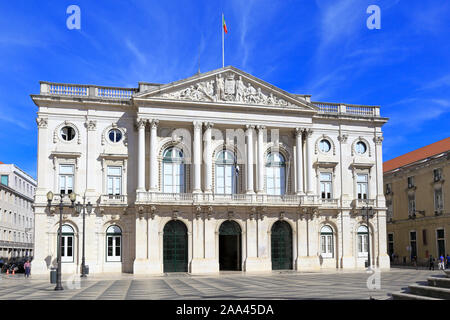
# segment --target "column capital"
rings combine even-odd
[[[151,123],[151,127],[152,129],[157,128],[158,124],[159,124],[159,120],[157,119],[151,119],[152,120],[149,120],[150,125]]]
[[[202,128],[202,122],[200,121],[194,121],[193,123],[194,129],[197,129],[198,130]]]
[[[255,129],[255,125],[245,125],[246,131],[246,133],[247,135],[252,134],[254,129]]]
[[[256,129],[260,132],[261,132],[266,129],[266,126],[262,125],[256,125]]]
[[[298,127],[296,128],[295,129],[295,137],[299,137],[299,136],[301,137],[303,133],[304,129],[299,127]]]
[[[214,125],[214,123],[210,122],[204,122],[203,124],[207,130],[208,129],[209,129],[213,127]]]
[[[43,129],[48,127],[48,118],[37,117],[36,122],[38,126],[38,128],[43,128]]]
[[[307,137],[310,137],[312,135],[313,131],[311,128],[305,128],[304,131]]]
[[[136,129],[145,128],[145,126],[148,120],[146,119],[141,118],[137,118],[136,121]]]
[[[379,136],[375,136],[373,140],[374,140],[375,144],[380,145],[381,145],[384,139],[385,138],[381,135]]]

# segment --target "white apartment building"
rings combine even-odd
[[[383,187],[382,154],[382,127],[388,120],[380,116],[380,107],[318,102],[312,102],[309,95],[291,94],[233,67],[229,66],[168,84],[139,83],[138,88],[121,88],[41,82],[40,94],[31,96],[38,109],[38,184],[35,203],[36,245],[33,273],[45,273],[56,264],[59,211],[47,207],[47,191],[57,194],[77,193],[79,202],[83,196],[94,205],[93,213],[86,217],[86,261],[91,273],[122,272],[141,274],[172,272],[213,273],[223,270],[264,271],[275,269],[309,270],[314,269],[351,269],[364,268],[369,249],[372,263],[381,268],[389,268],[389,258],[386,252],[386,211]],[[62,273],[80,273],[83,231],[82,216],[73,209],[64,208],[62,231]],[[368,225],[363,215],[363,206],[372,206],[374,214]]]
[[[19,257],[32,257],[34,253],[33,251],[34,235],[34,213],[33,206],[35,190],[37,185],[36,181],[28,174],[13,164],[5,164],[0,161],[0,258],[5,259]]]

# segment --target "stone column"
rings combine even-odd
[[[296,191],[297,195],[301,195],[304,194],[303,183],[303,148],[302,137],[303,131],[300,127],[295,129],[296,143],[296,170],[297,178]]]
[[[194,124],[194,133],[193,148],[194,180],[193,193],[199,193],[202,191],[201,188],[201,143],[202,127],[202,123],[200,122],[194,121],[193,126]]]
[[[96,167],[98,163],[96,160],[97,153],[95,152],[96,142],[96,132],[95,134],[96,126],[96,120],[88,120],[84,123],[87,130],[86,157],[86,189],[85,193],[86,197],[86,202],[91,201],[91,203],[94,203],[99,193],[105,192],[107,190],[101,190],[101,183],[97,189],[98,183],[97,185],[98,180],[93,178],[96,176],[96,172],[99,172],[98,168]]]
[[[145,128],[146,120],[142,119],[138,119],[137,123],[138,133],[138,171],[137,173],[138,187],[137,191],[145,191]]]
[[[37,152],[38,150],[37,165],[37,186],[35,194],[36,198],[34,203],[46,203],[47,199],[45,194],[50,190],[56,193],[58,191],[53,189],[53,184],[47,178],[51,176],[49,170],[51,170],[51,162],[48,158],[48,154],[49,154],[47,146],[48,146],[48,118],[38,117],[36,120],[38,127],[38,145]]]
[[[264,193],[264,170],[265,166],[264,159],[264,144],[263,146],[264,140],[264,136],[263,134],[266,127],[264,126],[259,125],[258,127],[257,125],[258,132],[257,149],[258,147],[257,156],[257,164],[258,162],[257,172],[258,178],[257,193]]]
[[[153,119],[150,123],[151,127],[149,128],[151,129],[150,136],[150,191],[156,192],[158,189],[158,172],[157,149],[157,128],[159,121],[160,120]]]
[[[213,123],[209,122],[205,123],[204,124],[204,125],[206,129],[204,135],[205,146],[204,147],[204,152],[205,174],[205,183],[204,192],[207,193],[212,193],[212,161],[211,138],[211,128],[213,127]]]
[[[376,197],[377,203],[377,207],[385,207],[384,187],[383,184],[383,169],[382,150],[382,146],[383,136],[379,135],[374,137],[375,146],[376,166],[376,187],[377,193]]]
[[[353,234],[351,228],[351,219],[349,211],[342,211],[340,215],[341,230],[341,234],[338,235],[339,241],[341,245],[340,247],[341,263],[340,261],[341,268],[346,269],[355,268],[355,259],[352,248],[353,248],[352,242]]]
[[[138,208],[136,212],[135,225],[135,259],[133,265],[133,274],[143,274],[148,273],[149,269],[149,265],[147,245],[148,244],[147,219],[146,214],[142,212],[142,207],[140,212]]]
[[[313,131],[311,129],[307,129],[306,131],[305,129],[306,137],[306,165],[307,187],[307,195],[314,194],[313,187],[313,177],[314,171],[312,165],[312,158],[314,150],[314,147],[312,139],[312,135]]]
[[[246,170],[247,174],[246,185],[246,193],[249,194],[253,194],[254,192],[253,179],[253,170],[254,172],[253,165],[253,133],[255,126],[251,125],[246,125],[247,147],[246,152],[247,150],[247,157]]]

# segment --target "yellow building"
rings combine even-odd
[[[416,256],[418,265],[425,265],[431,256],[437,258],[441,255],[450,254],[450,173],[450,137],[408,153],[383,163],[383,167],[387,212],[387,227],[388,253],[393,264],[411,263],[411,258]]]

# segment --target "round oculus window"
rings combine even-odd
[[[66,126],[61,129],[61,136],[64,141],[72,141],[75,136],[75,129],[69,126]]]
[[[320,151],[326,153],[330,151],[331,147],[331,143],[327,140],[324,139],[319,142],[319,147]]]
[[[359,154],[364,154],[366,152],[367,148],[367,147],[365,143],[361,141],[359,141],[358,143],[357,141],[356,148],[356,152]]]
[[[122,132],[120,130],[116,129],[111,129],[108,134],[109,140],[114,143],[115,143],[119,142],[122,138]]]

